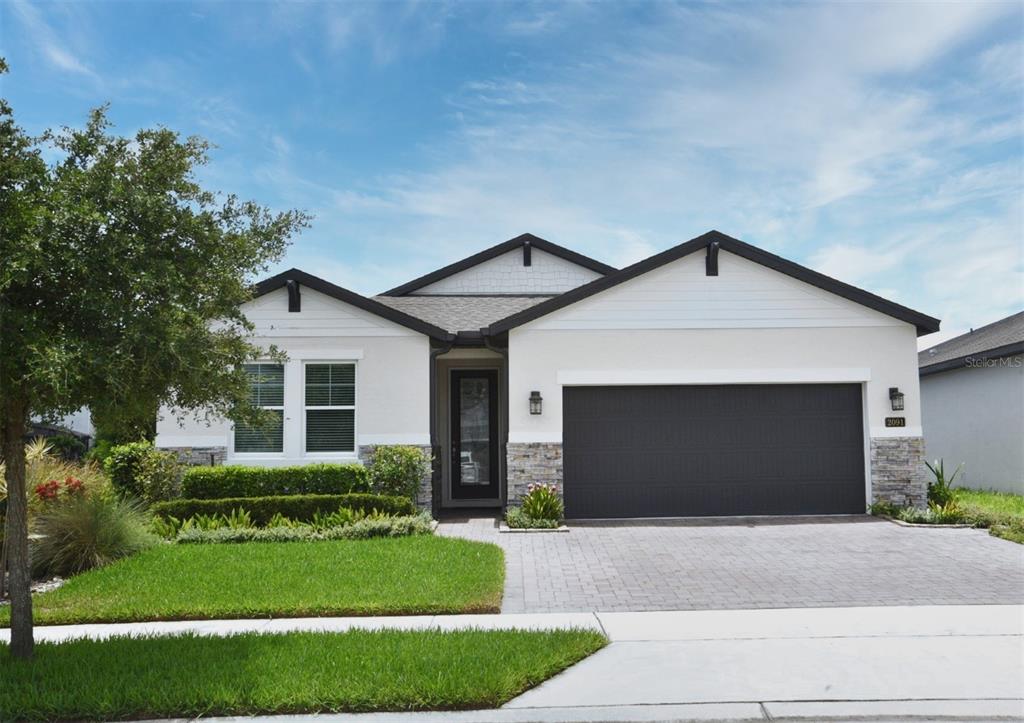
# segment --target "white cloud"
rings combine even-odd
[[[50,25],[44,20],[37,8],[24,0],[13,0],[10,4],[25,29],[32,38],[35,45],[42,54],[54,67],[67,72],[97,80],[98,76],[87,64],[75,55],[65,38],[60,38]]]

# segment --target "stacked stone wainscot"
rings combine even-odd
[[[886,502],[899,506],[925,507],[927,503],[927,469],[925,465],[925,446],[923,437],[879,437],[871,439],[870,450],[873,502]]]
[[[213,446],[211,447],[169,447],[161,449],[175,453],[182,464],[193,466],[215,466],[225,464],[227,457],[227,448],[223,446]]]
[[[520,506],[522,497],[527,493],[528,485],[535,483],[552,484],[556,486],[560,498],[563,496],[563,468],[562,445],[558,443],[508,443],[507,448],[507,494],[509,506]]]

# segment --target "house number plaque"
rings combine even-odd
[[[905,417],[885,417],[885,427],[906,427]]]

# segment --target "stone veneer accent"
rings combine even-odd
[[[416,503],[419,508],[428,512],[432,511],[433,499],[433,461],[430,466],[430,471],[421,479],[416,499]],[[374,453],[378,445],[368,445],[358,447],[358,458],[361,463],[368,466],[372,463]],[[427,455],[428,459],[433,460],[432,447],[428,445],[401,445],[405,446],[412,446],[423,451]]]
[[[556,484],[559,496],[563,497],[563,470],[562,447],[561,443],[508,443],[506,452],[507,468],[507,505],[518,506],[522,497],[526,494],[528,485],[533,483]]]
[[[924,462],[925,445],[923,437],[873,437],[870,441],[871,473],[873,502],[883,501],[902,506],[924,507],[927,502],[927,477]]]
[[[212,447],[174,447],[160,448],[162,449],[176,453],[180,462],[187,465],[194,466],[212,466],[223,465],[226,461],[227,455],[227,451],[226,447],[218,446]]]

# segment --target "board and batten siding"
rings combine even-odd
[[[692,254],[510,331],[509,397],[510,401],[509,441],[515,443],[557,443],[562,441],[562,387],[582,385],[784,383],[861,383],[865,391],[865,425],[871,437],[921,436],[921,424],[915,327],[725,251],[719,254],[719,276],[705,276],[704,253]],[[905,394],[905,428],[885,428],[885,417],[891,415],[887,390],[895,385]],[[545,402],[542,415],[529,415],[528,398],[532,390],[540,391]]]
[[[518,248],[416,290],[412,295],[475,294],[485,295],[504,294],[558,294],[597,279],[601,274],[550,253],[534,248],[531,252],[531,266],[523,265],[523,250]]]
[[[303,442],[304,410],[304,364],[310,362],[354,362],[356,366],[356,443],[357,447],[385,444],[429,445],[429,389],[428,385],[429,339],[424,335],[305,287],[301,289],[301,312],[288,312],[287,290],[278,289],[243,306],[243,312],[256,328],[252,341],[263,349],[275,346],[290,357],[285,364],[284,451],[282,455],[233,455],[230,422],[220,419],[209,423],[191,414],[179,425],[172,410],[163,409],[157,428],[158,447],[227,447],[230,462],[250,464],[280,465],[356,458],[356,454],[306,454]]]

